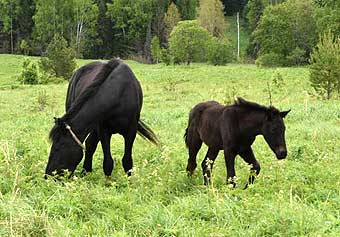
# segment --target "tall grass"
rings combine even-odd
[[[20,57],[1,55],[0,61],[3,66],[0,73],[0,150],[0,236],[340,236],[340,105],[338,101],[323,101],[314,96],[308,81],[308,68],[296,68],[261,69],[251,65],[232,65],[217,67],[200,64],[186,66],[142,65],[131,61],[127,62],[140,80],[144,91],[144,101],[142,117],[159,136],[162,146],[158,148],[137,137],[133,150],[134,172],[133,177],[127,178],[122,170],[123,140],[117,135],[113,137],[111,150],[116,163],[111,180],[105,179],[102,169],[102,151],[98,149],[94,158],[94,172],[81,178],[78,170],[74,178],[60,182],[42,179],[49,151],[48,133],[53,124],[53,116],[63,115],[67,83],[55,85],[20,86],[12,79],[19,70]],[[247,181],[249,167],[239,157],[235,165],[239,183],[235,190],[225,185],[226,174],[223,153],[219,154],[213,170],[213,186],[204,187],[201,169],[197,169],[193,177],[188,179],[185,172],[187,153],[182,137],[187,124],[188,112],[196,103],[207,100],[216,100],[229,104],[236,95],[268,105],[267,81],[272,84],[272,103],[280,109],[293,109],[286,119],[286,140],[289,154],[286,160],[278,161],[260,136],[252,147],[263,168],[254,185],[246,190],[242,190]],[[284,86],[275,86],[273,80],[278,72],[284,80]],[[207,149],[203,147],[198,159],[200,163]],[[79,65],[86,62],[79,60]]]

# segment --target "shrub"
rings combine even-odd
[[[192,62],[202,62],[206,61],[206,56],[208,43],[212,37],[207,30],[200,26],[196,20],[187,21],[180,21],[170,34],[169,44],[171,53],[174,58],[175,62],[181,63],[186,62],[188,65]]]
[[[151,44],[151,54],[154,62],[158,63],[161,59],[161,53],[162,53],[161,51],[159,38],[156,36],[155,35],[152,39]]]
[[[43,56],[40,61],[40,66],[43,71],[48,74],[53,75],[59,78],[63,78],[67,80],[71,77],[73,72],[76,68],[75,53],[73,49],[67,46],[67,41],[61,36],[55,35],[53,39],[48,46],[46,52],[43,53]]]
[[[214,37],[208,47],[208,62],[214,65],[224,65],[227,63],[232,61],[232,54],[233,56],[232,48],[229,42],[225,40],[220,40]]]
[[[268,53],[260,56],[255,62],[257,66],[265,66],[272,67],[281,66],[285,64],[286,63],[284,58],[279,54],[275,53]]]
[[[164,48],[162,49],[161,50],[161,61],[167,65],[173,64],[173,59],[171,55],[169,50],[165,48]]]
[[[22,66],[22,70],[20,75],[19,76],[19,81],[24,84],[29,84],[33,85],[35,84],[39,84],[39,79],[38,68],[36,64],[29,59],[25,59]]]
[[[298,47],[296,47],[287,57],[287,62],[289,66],[296,66],[301,65],[307,63],[305,55],[307,53],[304,50]]]
[[[311,83],[314,88],[320,95],[329,99],[331,98],[334,92],[340,93],[340,38],[335,38],[331,32],[327,32],[321,37],[319,42],[313,52],[311,56],[310,63],[310,79]]]

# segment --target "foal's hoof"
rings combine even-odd
[[[204,178],[204,184],[205,186],[209,186],[211,183],[210,177],[208,177],[205,173]]]

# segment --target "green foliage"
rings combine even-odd
[[[24,40],[21,40],[19,47],[23,54],[26,55],[28,54],[29,49],[29,45],[26,40],[22,39]]]
[[[71,76],[76,67],[75,54],[74,49],[67,47],[67,43],[65,39],[61,36],[55,35],[53,39],[48,46],[46,51],[44,52],[43,56],[40,60],[40,66],[42,70],[46,73],[63,79],[68,80]]]
[[[287,57],[287,65],[290,66],[296,66],[300,65],[305,64],[308,62],[306,56],[305,57],[306,52],[302,49],[298,47],[296,47]]]
[[[170,34],[173,29],[181,19],[180,13],[179,13],[178,9],[174,3],[172,2],[168,8],[168,9],[164,16],[164,24],[165,30],[164,28],[166,40],[167,39],[168,39],[170,35]]]
[[[125,54],[134,53],[130,51],[134,45],[141,42],[145,42],[145,35],[147,31],[149,25],[153,16],[153,8],[154,0],[116,0],[111,3],[107,3],[107,14],[111,19],[114,23],[114,29],[118,31],[117,35],[121,35],[116,43],[120,45]]]
[[[224,6],[224,10],[226,14],[226,15],[231,16],[237,13],[237,12],[241,12],[249,0],[221,0]]]
[[[175,2],[179,10],[180,14],[180,15],[182,18],[182,20],[192,20],[196,19],[196,13],[197,15],[196,9],[198,5],[198,0],[175,0]]]
[[[329,99],[336,93],[340,94],[340,37],[335,38],[331,31],[322,35],[319,42],[313,52],[311,56],[310,63],[310,80],[315,90],[322,96]]]
[[[232,47],[229,41],[221,39],[213,38],[209,44],[208,49],[208,61],[210,64],[217,65],[224,65],[232,61],[233,56],[233,52]]]
[[[329,31],[330,30],[336,36],[340,36],[340,3],[339,1],[327,0],[319,0],[321,1],[316,1],[318,6],[315,11],[315,15],[317,28],[319,34],[322,34]]]
[[[151,54],[154,61],[154,62],[158,63],[161,59],[161,53],[162,53],[161,51],[159,38],[156,36],[154,36],[151,43]]]
[[[282,56],[276,53],[271,52],[271,53],[262,54],[261,56],[257,58],[255,62],[257,66],[261,66],[274,67],[281,66],[286,64],[286,60],[282,58]]]
[[[200,0],[199,2],[198,19],[199,24],[210,32],[213,36],[218,37],[223,37],[225,33],[226,26],[227,26],[223,12],[223,7],[224,9],[222,2],[219,0]]]
[[[53,38],[55,34],[60,34],[66,39],[68,43],[74,47],[78,55],[81,55],[84,50],[84,47],[90,47],[92,40],[96,37],[96,33],[95,29],[97,25],[98,9],[97,5],[94,2],[94,0],[60,0],[56,2],[55,0],[36,0],[36,12],[33,19],[35,24],[34,34],[36,43],[40,49],[45,49],[47,45]]]
[[[23,63],[22,66],[22,70],[19,76],[19,81],[23,84],[27,84],[34,85],[39,83],[39,78],[38,67],[35,62],[33,62],[28,58],[26,58]]]
[[[208,31],[199,25],[197,21],[193,20],[194,21],[180,21],[171,33],[169,41],[170,47],[170,52],[174,58],[175,62],[181,63],[185,63],[189,64],[192,62],[203,62],[206,60],[207,46],[210,41],[211,37]]]
[[[174,61],[169,49],[165,48],[161,49],[161,62],[162,62],[166,65],[174,64],[173,63]]]
[[[293,52],[296,48],[304,49],[305,53],[303,54],[305,58],[300,61],[306,62],[309,54],[314,46],[317,38],[315,21],[313,17],[313,7],[310,0],[288,0],[288,1],[278,5],[268,6],[265,10],[254,33],[255,40],[260,43],[260,55],[269,54],[280,56],[281,60],[275,61],[286,63],[289,55],[296,56],[297,51]]]

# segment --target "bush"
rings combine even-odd
[[[164,48],[162,49],[161,50],[161,61],[167,65],[173,64],[173,59],[171,55],[169,50],[165,48]]]
[[[335,39],[334,35],[330,32],[328,32],[321,37],[319,42],[313,52],[311,56],[310,63],[310,80],[315,90],[322,96],[330,99],[335,92],[340,93],[340,39],[339,37]]]
[[[76,67],[75,54],[74,50],[67,46],[67,41],[61,36],[55,35],[53,39],[48,46],[46,52],[43,53],[43,56],[40,61],[40,66],[43,71],[47,74],[68,80],[71,76]]]
[[[304,64],[308,62],[308,61],[305,56],[306,52],[302,49],[298,47],[297,47],[290,53],[291,54],[287,56],[287,60],[288,66],[296,66]]]
[[[214,65],[224,65],[232,61],[232,54],[233,56],[232,48],[229,42],[225,40],[220,40],[214,37],[208,47],[208,62]]]
[[[31,84],[29,85],[39,84],[39,79],[38,66],[33,62],[29,59],[28,58],[24,60],[21,73],[19,76],[19,81],[24,84]]]
[[[211,36],[207,30],[200,26],[196,20],[190,21],[180,21],[170,34],[169,44],[170,48],[170,52],[173,57],[175,62],[182,63],[186,62],[188,65],[192,62],[202,62],[206,61],[207,47],[210,40]]]
[[[286,64],[286,61],[283,57],[282,59],[282,55],[275,53],[268,53],[260,56],[255,62],[257,66],[263,66],[272,67],[281,66]]]

